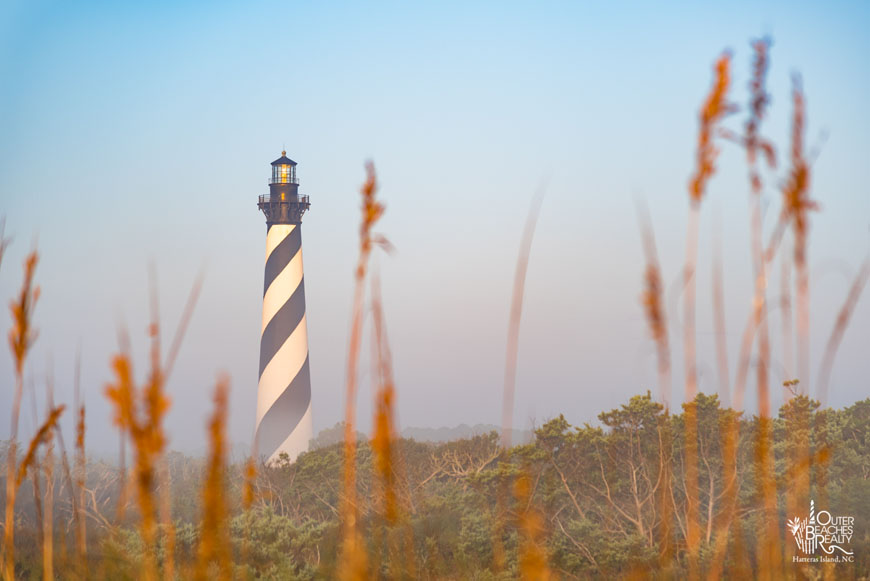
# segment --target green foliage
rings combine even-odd
[[[677,549],[666,574],[676,578],[685,576],[686,485],[683,468],[685,443],[684,414],[670,415],[646,393],[598,416],[600,424],[573,426],[561,415],[539,426],[531,443],[502,452],[496,432],[439,444],[402,439],[397,442],[396,483],[401,512],[398,525],[388,525],[378,515],[377,487],[371,479],[372,449],[363,441],[357,451],[360,523],[379,578],[510,580],[518,575],[518,516],[523,510],[511,493],[513,480],[523,472],[533,481],[532,504],[543,517],[545,546],[552,568],[563,578],[613,578],[658,568],[663,532],[669,525]],[[343,452],[341,443],[325,444],[298,457],[297,461],[259,466],[255,506],[246,514],[240,504],[243,464],[229,468],[230,528],[236,579],[329,579],[336,573],[340,539],[339,514]],[[808,397],[796,396],[783,406],[772,423],[783,548],[792,541],[785,528],[786,496],[794,478],[793,459],[803,449],[814,459],[809,475],[811,496],[833,513],[854,516],[854,571],[870,571],[870,398],[842,410],[824,409]],[[718,397],[699,394],[691,404],[697,412],[699,468],[698,482],[702,536],[699,559],[703,571],[710,562],[724,508],[723,433],[731,421],[738,421],[738,513],[728,538],[724,575],[733,576],[738,563],[756,563],[755,538],[762,525],[753,462],[758,420],[721,407]],[[128,506],[123,520],[117,522],[116,509],[119,496],[117,469],[104,463],[87,464],[88,511],[90,573],[100,578],[136,579],[146,550],[138,530],[136,508]],[[179,579],[197,558],[203,462],[172,452],[167,456]],[[19,579],[39,578],[41,567],[32,491],[25,484],[21,494],[16,571]],[[71,514],[59,480],[55,511],[60,525]],[[673,509],[667,523],[661,507],[661,491],[668,490]],[[158,534],[157,561],[162,565],[166,558],[165,529]],[[61,536],[70,534],[65,526],[57,526]],[[503,567],[498,564],[497,551],[503,551]]]

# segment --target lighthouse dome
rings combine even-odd
[[[286,156],[286,151],[282,151],[281,157],[271,163],[272,166],[278,166],[283,165],[296,166],[297,164],[296,162]]]

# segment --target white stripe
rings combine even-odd
[[[292,231],[297,226],[295,225],[277,224],[270,227],[267,234],[266,249],[266,261],[272,252]]]
[[[272,282],[264,295],[263,306],[262,326],[261,333],[265,330],[268,323],[292,295],[302,280],[303,274],[302,252],[301,247],[299,251]]]
[[[285,452],[289,455],[290,461],[294,461],[301,452],[307,451],[313,432],[312,428],[311,405],[310,401],[307,410],[296,426],[285,440],[269,458],[268,462],[273,462],[277,460],[280,453]]]
[[[303,366],[308,354],[306,316],[303,316],[300,322],[269,362],[260,377],[258,388],[258,400],[256,425],[259,426],[260,422],[265,414],[295,377]]]

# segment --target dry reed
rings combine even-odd
[[[175,579],[175,528],[172,522],[171,513],[171,481],[169,469],[164,458],[158,456],[155,460],[156,476],[156,485],[158,494],[160,526],[164,533],[165,542],[163,566],[164,579],[171,581]],[[161,345],[159,295],[157,288],[157,273],[153,262],[149,267],[149,281],[151,317],[149,332],[151,336],[150,361],[154,381],[159,381],[164,386],[167,372],[161,372]]]
[[[134,383],[131,360],[128,354],[123,352],[114,357],[112,364],[116,377],[116,381],[105,386],[105,394],[115,409],[114,424],[130,438],[134,452],[134,483],[141,516],[141,531],[145,546],[145,564],[143,574],[146,579],[157,579],[156,548],[156,529],[154,489],[156,482],[156,465],[167,443],[162,428],[162,423],[171,403],[163,391],[162,373],[156,363],[154,355],[159,341],[157,328],[152,324],[149,328],[152,345],[151,369],[146,384],[140,392]]]
[[[779,302],[782,338],[783,365],[785,377],[792,377],[794,372],[792,340],[792,313],[791,290],[791,262],[787,260],[780,260],[780,300]],[[790,395],[786,393],[786,399]]]
[[[76,357],[74,393],[76,417],[75,434],[75,479],[74,508],[76,527],[76,548],[80,567],[83,572],[86,564],[87,542],[87,525],[84,513],[85,499],[85,490],[87,462],[85,445],[86,429],[86,414],[85,405],[81,401],[80,388],[81,366],[81,354],[79,350]]]
[[[55,433],[60,436],[61,432],[55,419],[54,423],[55,429],[50,431],[44,445],[46,449],[44,458],[40,464],[45,477],[45,491],[42,547],[43,551],[43,579],[54,579],[54,446],[54,437]],[[53,378],[50,374],[47,385],[47,402],[49,409],[54,408],[54,399],[53,395],[54,389]]]
[[[505,363],[501,440],[503,449],[508,449],[511,445],[510,437],[513,420],[513,413],[520,325],[526,276],[534,233],[543,197],[542,188],[534,196],[528,213],[522,236],[515,274],[509,321]]]
[[[44,524],[43,504],[42,483],[39,470],[34,470],[32,474],[32,480],[34,505],[36,516],[37,533],[39,537],[42,537]],[[39,416],[36,399],[36,389],[29,389],[32,415],[32,425],[38,427],[41,423]],[[34,464],[38,463],[38,459],[35,459]]]
[[[651,336],[656,346],[658,379],[660,397],[665,409],[662,421],[664,429],[659,432],[662,436],[659,450],[669,450],[672,444],[671,431],[666,427],[670,420],[671,375],[670,352],[661,273],[653,228],[646,205],[637,202],[638,217],[642,238],[646,266],[644,278],[644,287],[641,297],[641,303],[644,309]],[[663,570],[670,566],[674,548],[672,518],[674,511],[672,479],[672,462],[670,457],[662,453],[660,457],[660,475],[664,485],[660,488],[656,501],[661,513],[661,525],[658,536],[661,543],[659,551],[659,566]]]
[[[526,276],[534,234],[544,192],[542,187],[536,193],[531,202],[524,227],[517,259],[508,324],[502,405],[502,426],[500,442],[503,450],[508,450],[512,445],[511,440],[519,342],[519,332],[521,319]],[[494,565],[497,572],[503,571],[506,565],[506,556],[502,538],[505,526],[505,516],[507,512],[508,483],[503,473],[507,472],[504,458],[500,470],[499,490],[497,497],[496,516],[492,532]]]
[[[156,291],[152,288],[151,302],[152,320],[148,328],[150,343],[149,369],[145,383],[141,389],[136,387],[126,338],[122,333],[120,353],[113,357],[112,362],[115,380],[106,386],[104,393],[114,408],[114,423],[121,431],[121,466],[122,480],[119,501],[119,515],[123,513],[126,501],[124,435],[130,438],[134,454],[133,483],[141,517],[140,529],[145,546],[145,555],[142,577],[154,581],[158,575],[156,556],[157,526],[155,490],[161,482],[160,462],[167,443],[163,422],[171,404],[165,392],[165,386],[178,354],[202,286],[202,274],[194,281],[164,365],[161,361],[161,350],[159,316]],[[167,548],[164,573],[172,573],[174,569],[174,527],[164,522]],[[162,482],[164,490],[169,486],[168,477]]]
[[[359,527],[356,494],[356,441],[354,428],[356,408],[357,371],[362,330],[366,273],[373,244],[379,240],[373,234],[372,229],[384,212],[385,206],[376,199],[377,183],[374,165],[370,161],[366,166],[367,179],[361,189],[362,198],[359,249],[359,256],[355,273],[355,285],[347,368],[345,403],[346,407],[344,431],[344,492],[341,511],[342,531],[341,559],[338,572],[341,579],[349,581],[366,579],[368,574],[367,558]]]
[[[5,216],[0,217],[0,266],[2,266],[2,261],[6,250],[11,241],[11,239],[5,237]]]
[[[791,167],[783,192],[783,218],[792,225],[794,246],[794,259],[796,278],[796,303],[798,338],[798,377],[802,379],[801,389],[805,394],[809,395],[809,275],[806,261],[808,228],[808,212],[819,208],[816,202],[809,198],[810,167],[804,152],[805,100],[800,79],[796,74],[793,78],[792,100],[793,104],[793,112],[790,157]]]
[[[45,476],[46,488],[45,492],[43,534],[42,542],[43,550],[43,579],[54,579],[54,474],[54,449],[53,442],[50,438],[46,445],[47,450],[44,459],[41,464]]]
[[[54,431],[59,445],[62,471],[70,496],[70,502],[72,517],[73,533],[77,540],[80,521],[84,518],[77,493],[79,489],[69,462],[62,430],[58,428]],[[49,408],[54,407],[53,394],[53,379],[49,376],[47,399]],[[53,464],[52,452],[50,448],[42,467],[46,472]],[[53,512],[53,492],[46,502],[47,512]],[[54,483],[53,477],[47,475],[47,490],[53,491]],[[81,558],[77,562],[78,570],[77,575],[82,576],[85,570]],[[77,361],[75,380],[75,389],[78,394],[79,370]],[[60,545],[62,560],[66,557],[65,544]],[[53,521],[48,521],[45,526],[53,526]],[[38,478],[34,478],[34,484],[38,483]],[[34,399],[34,416],[36,412]],[[37,508],[42,503],[37,502]]]
[[[745,127],[744,143],[747,155],[752,207],[750,220],[752,259],[755,282],[753,305],[754,327],[758,330],[759,352],[756,367],[756,376],[759,416],[759,428],[756,455],[756,464],[764,510],[766,514],[759,541],[760,547],[759,569],[775,576],[780,572],[781,558],[778,551],[779,541],[776,523],[776,488],[772,452],[772,434],[769,422],[770,412],[769,374],[770,348],[766,311],[767,264],[765,260],[762,235],[761,198],[763,187],[757,161],[759,149],[765,153],[770,166],[775,167],[775,152],[773,146],[760,135],[760,125],[764,118],[769,100],[765,85],[769,59],[769,41],[764,39],[753,42],[754,58],[752,79],[750,83],[750,115]],[[736,459],[728,458],[729,469],[736,470]]]
[[[216,562],[219,567],[219,578],[225,580],[232,579],[232,569],[230,539],[227,524],[229,513],[226,500],[225,480],[226,462],[226,445],[225,436],[228,407],[228,379],[224,376],[218,380],[214,395],[214,411],[208,423],[209,449],[205,480],[202,493],[203,516],[200,529],[200,542],[198,550],[198,560],[194,578],[201,580],[210,578],[209,565]]]
[[[730,83],[730,55],[724,52],[715,63],[713,85],[700,112],[698,140],[695,171],[689,183],[690,213],[688,224],[684,273],[684,295],[683,338],[685,377],[685,428],[687,512],[686,517],[689,576],[696,579],[699,575],[698,564],[698,552],[700,545],[700,536],[698,482],[697,410],[694,401],[697,391],[697,365],[695,347],[695,296],[696,288],[695,275],[698,247],[699,208],[706,191],[707,184],[715,171],[715,161],[719,152],[713,141],[721,121],[734,107],[727,102],[727,94]]]
[[[31,440],[24,457],[18,466],[14,482],[16,487],[20,487],[27,475],[27,471],[35,467],[38,458],[37,454],[40,446],[46,445],[50,442],[53,432],[57,427],[57,423],[65,408],[64,404],[51,409],[46,420],[39,428]]]
[[[870,276],[870,260],[865,260],[854,279],[851,286],[847,297],[839,312],[827,344],[820,367],[817,383],[817,398],[824,407],[826,403],[828,394],[828,386],[835,356],[851,317],[853,311]]]
[[[33,311],[40,295],[40,287],[33,287],[33,280],[38,260],[38,253],[34,250],[26,258],[24,268],[24,281],[17,300],[13,301],[10,306],[14,325],[9,334],[9,340],[12,353],[16,376],[22,378],[25,359],[37,336],[32,324]],[[13,424],[13,428],[17,427],[17,415]],[[20,400],[20,394],[16,398]]]
[[[15,389],[11,413],[11,436],[7,452],[7,468],[4,539],[4,577],[10,580],[14,578],[14,513],[17,489],[16,471],[18,426],[23,388],[23,371],[27,356],[36,338],[36,332],[32,324],[33,311],[38,300],[40,292],[39,286],[34,286],[35,271],[38,261],[38,253],[34,250],[26,257],[24,265],[24,279],[17,300],[13,300],[10,306],[13,322],[9,335],[9,340],[15,371]],[[0,247],[5,248],[6,244],[0,233]]]
[[[388,525],[394,525],[398,519],[398,511],[394,467],[396,451],[394,442],[396,434],[395,423],[395,390],[392,372],[392,360],[387,338],[379,282],[379,278],[376,274],[372,279],[372,308],[376,377],[377,387],[375,395],[375,407],[371,445],[374,456],[375,475],[380,479],[383,492],[383,501],[382,514]]]
[[[524,469],[514,483],[514,496],[519,508],[517,519],[517,524],[521,538],[519,549],[518,562],[520,578],[526,581],[545,581],[556,578],[549,566],[547,553],[544,539],[545,535],[544,520],[541,514],[536,511],[533,505],[534,488],[528,470]]]
[[[66,406],[61,405],[51,408],[45,421],[39,428],[31,440],[24,457],[17,468],[13,484],[15,492],[21,487],[27,475],[28,471],[32,472],[36,494],[39,498],[38,474],[40,467],[46,471],[47,482],[46,495],[54,494],[51,482],[51,460],[39,464],[38,451],[41,446],[50,447],[53,435],[57,427],[58,421]],[[39,520],[42,531],[43,555],[43,578],[53,578],[53,516],[50,507],[46,513],[39,511]],[[12,574],[7,573],[7,579],[14,579],[14,560]],[[46,506],[51,507],[50,502]]]
[[[160,526],[164,534],[163,567],[163,577],[168,581],[175,580],[175,560],[176,540],[175,527],[172,521],[171,508],[171,476],[169,467],[164,457],[158,463],[158,475],[159,483],[158,487],[160,504],[159,508]]]
[[[145,561],[143,575],[146,579],[157,579],[157,569],[155,552],[156,528],[154,491],[157,460],[162,453],[166,442],[162,429],[162,421],[169,407],[169,399],[163,394],[159,371],[154,370],[141,394],[134,384],[129,354],[122,353],[115,356],[112,364],[116,377],[115,382],[106,386],[105,394],[115,409],[114,423],[130,438],[134,452],[134,480],[136,496],[141,515],[141,531],[145,547]]]
[[[721,221],[718,220],[713,235],[713,250],[711,282],[712,294],[713,319],[718,382],[718,393],[723,406],[730,407],[731,401],[729,373],[725,308],[723,263],[722,256],[722,236]]]
[[[404,465],[397,445],[396,392],[392,369],[392,357],[388,339],[380,285],[380,277],[376,269],[372,276],[371,285],[371,303],[373,326],[373,361],[377,388],[375,393],[373,431],[371,442],[374,465],[374,475],[378,482],[380,511],[384,545],[383,549],[387,556],[387,575],[396,578],[416,578],[413,545],[413,529],[407,517],[407,506],[412,504],[410,491],[406,491],[402,503],[399,498],[399,475]]]
[[[720,150],[713,144],[713,139],[718,130],[719,124],[726,115],[734,111],[734,107],[727,100],[727,94],[730,83],[730,55],[726,52],[719,57],[715,64],[714,71],[714,84],[704,103],[700,112],[698,141],[695,170],[689,184],[689,191],[692,202],[696,204],[701,202],[706,192],[706,186],[715,171],[715,162]]]
[[[753,302],[755,324],[759,331],[759,362],[757,366],[757,381],[759,414],[766,416],[770,416],[770,406],[768,376],[768,363],[770,359],[770,350],[767,321],[763,314],[765,310],[767,279],[762,236],[761,198],[763,187],[757,163],[757,151],[761,149],[768,152],[768,159],[772,166],[776,164],[773,146],[760,136],[760,126],[766,112],[766,106],[769,100],[765,85],[768,62],[769,41],[759,40],[753,44],[755,55],[752,80],[750,84],[751,98],[749,119],[746,124],[745,145],[750,176],[751,198],[751,236],[752,258],[755,280],[755,295]]]
[[[645,270],[643,291],[641,297],[641,303],[645,313],[651,336],[656,346],[659,389],[660,398],[667,411],[670,407],[671,389],[671,373],[669,340],[667,328],[667,319],[664,305],[662,276],[658,256],[653,228],[646,205],[637,203],[639,225],[641,232],[646,266]]]

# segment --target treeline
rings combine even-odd
[[[373,451],[362,441],[357,451],[358,509],[373,578],[466,579],[516,579],[531,538],[554,574],[564,579],[607,578],[656,572],[661,578],[686,575],[687,522],[685,412],[670,414],[647,393],[598,416],[601,425],[572,426],[562,415],[536,429],[534,442],[502,451],[496,432],[441,444],[396,440],[392,486],[399,517],[385,520],[383,485],[373,476]],[[213,575],[237,578],[320,579],[337,577],[340,565],[343,447],[337,443],[301,455],[296,462],[259,463],[251,507],[244,511],[245,464],[227,466],[224,475],[230,513],[223,524],[229,537],[229,565],[212,562]],[[797,548],[785,521],[807,515],[811,498],[818,510],[855,517],[850,546],[855,562],[837,564],[836,577],[857,578],[870,569],[870,398],[842,410],[824,409],[805,396],[796,396],[783,406],[772,423],[780,558],[797,577],[821,575],[821,564],[790,564]],[[58,458],[51,485],[43,478],[40,490],[34,491],[32,478],[21,485],[16,513],[16,579],[41,578],[43,527],[35,497],[54,502],[56,570],[61,578],[137,578],[146,554],[132,484],[116,465],[87,462],[80,511],[86,520],[86,571],[74,554],[74,501]],[[696,396],[700,540],[699,567],[709,572],[717,543],[726,543],[722,573],[730,578],[759,574],[758,532],[768,525],[757,480],[759,420],[722,407],[716,396]],[[170,534],[178,570],[196,561],[201,541],[206,461],[171,452],[165,458],[166,479],[158,479],[153,495],[170,499],[172,527],[161,523],[157,537],[157,562],[163,568]],[[736,478],[727,479],[727,429],[738,425]],[[806,498],[788,498],[802,476],[810,480]],[[736,483],[733,507],[729,502],[729,483]]]

